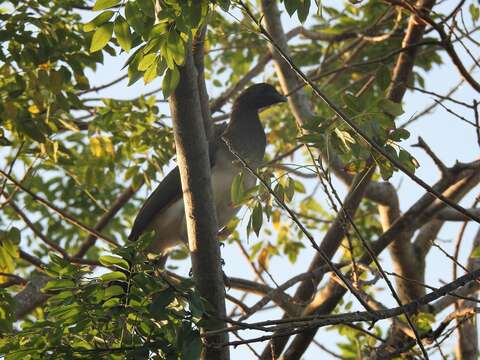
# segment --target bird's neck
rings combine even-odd
[[[264,155],[266,143],[266,138],[264,130],[259,118],[257,109],[246,107],[234,107],[232,111],[230,122],[224,134],[224,136],[235,150],[242,156],[256,163],[262,161]]]
[[[257,110],[250,107],[238,106],[233,107],[229,125],[229,132],[242,133],[248,134],[249,131],[258,132],[263,133],[263,128],[260,122]]]

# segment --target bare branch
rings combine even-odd
[[[94,227],[95,231],[102,231],[116,215],[123,207],[133,196],[143,184],[143,182],[136,187],[138,188],[129,187],[123,191],[117,199],[113,203],[108,210],[102,216]],[[83,257],[87,252],[95,243],[98,237],[91,233],[88,237],[80,247],[80,248],[74,257],[79,258]]]
[[[88,233],[108,242],[109,243],[115,246],[119,245],[112,239],[100,233],[96,230],[84,224],[59,208],[46,200],[42,198],[23,186],[23,185],[2,170],[0,170],[0,174],[11,182],[17,187],[28,194],[36,201],[46,207],[52,210],[62,218],[69,222],[73,225],[87,232]]]
[[[448,173],[448,169],[446,165],[443,162],[431,149],[428,145],[423,139],[424,138],[420,137],[418,139],[418,143],[411,146],[422,148],[433,161],[442,174],[446,174]]]
[[[78,92],[78,95],[82,95],[93,92],[98,92],[114,85],[128,78],[128,74],[126,74],[112,81],[102,85],[88,89]]]

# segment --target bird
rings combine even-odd
[[[238,160],[237,155],[247,162],[251,168],[256,168],[262,163],[267,145],[265,132],[259,117],[259,110],[278,103],[287,102],[286,97],[282,95],[271,85],[267,83],[257,83],[244,90],[234,101],[230,118],[228,125],[216,126],[213,138],[209,143],[209,152],[213,195],[217,218],[218,230],[226,226],[239,210],[241,206],[233,206],[231,199],[231,188],[234,178],[244,169]],[[188,243],[187,232],[180,176],[178,166],[168,173],[147,199],[139,211],[136,217],[128,239],[135,242],[145,232],[154,230],[155,234],[152,242],[146,250],[150,253],[165,255],[172,248],[182,243]],[[254,187],[257,179],[251,174],[245,172],[242,176],[245,192]]]

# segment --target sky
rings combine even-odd
[[[471,126],[460,121],[439,106],[433,113],[424,117],[408,128],[412,134],[411,138],[402,144],[421,164],[416,174],[430,185],[439,179],[439,172],[431,160],[421,149],[413,147],[420,135],[432,149],[446,164],[451,166],[457,161],[467,162],[478,158],[479,150],[475,129]],[[305,242],[305,249],[301,252],[296,264],[291,264],[285,259],[277,257],[270,262],[270,271],[274,276],[277,283],[282,283],[293,276],[306,270],[313,255],[310,245]],[[449,59],[443,55],[444,64],[436,67],[425,77],[426,89],[439,93],[444,94],[457,83],[460,77]],[[451,280],[451,261],[434,247],[428,255],[426,278],[428,283],[433,286],[440,285]],[[96,72],[88,75],[92,86],[104,84],[118,77],[124,73],[121,69],[127,57],[124,53],[114,58],[106,54],[104,65],[99,67]],[[222,256],[225,261],[225,273],[229,276],[252,278],[254,277],[235,244],[222,247]],[[398,172],[390,181],[398,188],[401,208],[403,212],[424,193],[423,189]],[[97,95],[123,99],[133,98],[161,86],[161,80],[157,79],[146,87],[140,81],[129,88],[125,81]],[[407,92],[404,99],[404,114],[397,119],[397,124],[401,124],[432,103],[432,96],[417,93]],[[449,253],[453,253],[453,244],[461,223],[447,223],[439,235],[442,245]],[[473,237],[478,229],[478,225],[470,224],[465,235],[464,246],[461,253],[461,263],[465,264]],[[331,349],[336,350],[335,342],[339,339],[334,332],[322,329],[317,337],[319,341]],[[465,83],[454,97],[470,104],[479,95]],[[232,350],[232,359],[254,358],[244,346]],[[283,13],[285,31],[299,25],[296,16],[292,19]],[[283,314],[279,311],[269,311],[254,319],[258,320],[278,318]],[[312,345],[303,359],[318,359],[319,349]],[[396,306],[395,301],[384,292],[378,299],[388,306]],[[460,203],[469,208],[473,201],[473,196],[478,193],[478,187]],[[387,270],[391,270],[388,253],[384,252],[380,257]],[[456,113],[472,120],[472,114],[464,112],[460,107],[452,107]],[[464,50],[460,49],[461,58],[470,67],[471,62]],[[441,6],[442,10],[450,8],[458,2],[446,1]],[[336,182],[341,197],[345,194],[345,186]],[[220,90],[209,86],[210,97],[214,97]],[[444,349],[451,351],[454,337],[444,345]],[[187,273],[189,268],[188,262],[184,262],[179,271]],[[253,234],[250,241],[243,242],[247,247],[256,240]],[[246,338],[257,336],[254,332],[242,334]],[[268,63],[266,71],[273,71],[273,63]],[[322,359],[330,359],[328,355],[322,352]],[[85,13],[85,19],[91,19],[93,15]],[[323,1],[323,4],[333,4],[333,0]],[[260,343],[256,348],[261,351],[264,345]],[[168,108],[165,104],[163,110],[168,114]],[[139,196],[146,196],[146,192],[140,192]],[[480,36],[476,33],[475,38],[480,41]],[[241,236],[246,233],[240,229]],[[435,354],[432,359],[439,358]],[[342,6],[337,1],[336,6]],[[347,295],[346,299],[353,298]],[[233,295],[238,294],[232,290]]]

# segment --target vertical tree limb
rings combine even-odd
[[[196,288],[199,292],[212,306],[216,317],[221,318],[226,316],[225,303],[225,294],[219,244],[217,240],[217,223],[213,199],[207,138],[205,132],[198,86],[198,78],[190,45],[186,50],[184,66],[179,67],[180,77],[179,83],[169,100],[173,123],[174,136],[183,192],[183,196],[192,266],[192,270]],[[229,359],[229,352],[228,347],[216,347],[206,345],[202,355],[202,359]],[[219,334],[208,339],[210,343],[223,343],[229,340],[226,334]],[[216,328],[225,326],[224,321],[216,321]]]
[[[193,58],[196,70],[197,70],[197,82],[204,127],[207,140],[211,140],[214,134],[213,127],[209,105],[209,98],[205,82],[204,63],[204,46],[207,27],[205,23],[197,32],[194,38],[192,46],[193,48]]]
[[[406,91],[408,82],[411,76],[416,56],[418,51],[418,47],[409,47],[411,45],[419,42],[422,40],[426,25],[426,22],[420,21],[416,15],[412,14],[409,19],[408,27],[402,42],[402,48],[409,48],[399,54],[395,67],[393,71],[392,82],[388,90],[388,98],[395,102],[401,102]],[[435,4],[435,0],[418,0],[415,5],[421,12],[429,13]]]

